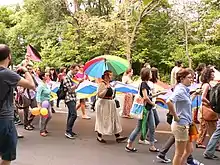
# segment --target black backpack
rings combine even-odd
[[[64,87],[63,81],[62,81],[59,88],[57,92],[58,99],[60,100],[64,100],[66,96],[66,91]]]
[[[212,88],[211,88],[209,96],[210,100],[209,99],[211,107],[213,111],[220,114],[220,83],[219,83],[216,85]]]

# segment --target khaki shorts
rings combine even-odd
[[[189,125],[180,125],[176,122],[173,122],[171,126],[171,129],[176,141],[189,141]]]

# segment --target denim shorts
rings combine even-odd
[[[13,120],[0,119],[0,155],[2,158],[2,160],[11,161],[16,159],[16,155],[17,137],[17,132],[15,127],[14,122]]]

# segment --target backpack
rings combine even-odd
[[[219,83],[216,85],[212,88],[211,88],[209,96],[210,100],[209,99],[211,107],[213,111],[220,114],[220,85]]]
[[[66,96],[66,91],[64,87],[63,81],[62,81],[59,88],[57,92],[58,99],[60,100],[64,100]]]

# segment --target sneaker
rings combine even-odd
[[[150,145],[150,142],[147,140],[139,140],[139,144]]]
[[[22,124],[21,120],[18,120],[13,122],[15,123],[13,124],[18,125],[22,125]]]
[[[211,156],[206,154],[205,152],[203,155],[205,159],[218,160],[219,160],[219,157],[214,155]]]
[[[167,156],[158,155],[157,158],[158,160],[164,163],[171,163],[171,160],[166,157]]]
[[[195,159],[194,158],[191,162],[187,162],[188,165],[204,165],[204,164]]]
[[[73,134],[67,133],[65,133],[65,136],[70,139],[74,139],[74,138]]]

